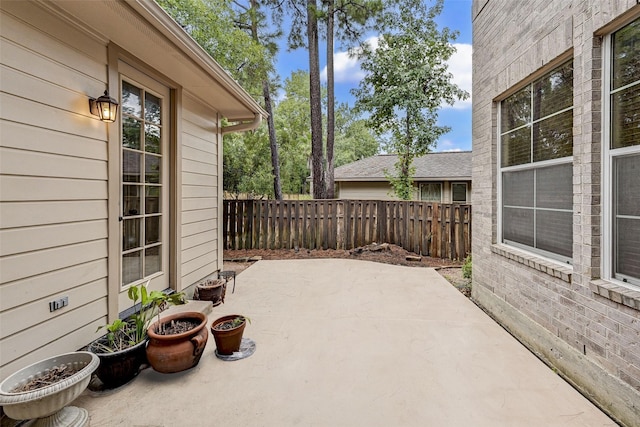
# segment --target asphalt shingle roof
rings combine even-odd
[[[463,151],[461,152],[444,152],[432,153],[414,159],[413,164],[416,170],[413,178],[417,180],[471,180],[472,170],[472,151]],[[394,165],[397,159],[397,155],[376,155],[336,168],[334,172],[336,181],[386,181],[385,169],[394,172]]]

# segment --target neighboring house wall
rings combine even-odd
[[[338,189],[337,196],[342,199],[365,200],[399,200],[393,193],[393,189],[388,182],[381,182],[343,181],[338,182]],[[453,203],[452,186],[453,182],[447,181],[432,181],[441,185],[441,203]],[[431,183],[431,181],[420,181],[416,180],[414,183],[413,200],[422,200],[421,195],[421,185]],[[470,202],[471,181],[455,181],[455,183],[466,184],[466,203]]]
[[[640,287],[612,279],[605,266],[611,256],[611,243],[603,239],[611,225],[602,219],[608,210],[610,178],[606,174],[602,158],[607,138],[602,118],[609,119],[608,112],[603,113],[603,89],[609,82],[601,80],[609,60],[603,53],[602,42],[609,40],[606,36],[640,15],[636,0],[612,2],[576,0],[514,2],[491,0],[473,0],[473,136],[473,294],[474,299],[535,352],[555,366],[573,383],[615,417],[627,425],[638,425],[640,415]],[[568,60],[573,60],[572,108],[572,147],[567,158],[573,175],[569,191],[569,230],[558,230],[563,234],[569,231],[569,265],[551,256],[504,242],[502,208],[505,198],[501,185],[509,167],[516,172],[526,165],[501,167],[500,158],[511,154],[501,148],[501,102]],[[565,160],[553,159],[548,165],[567,164]],[[549,185],[561,187],[562,183],[557,180]],[[545,170],[539,177],[549,177]]]

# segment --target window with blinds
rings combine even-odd
[[[605,150],[609,172],[607,176],[612,195],[608,207],[608,214],[611,239],[607,256],[610,257],[611,267],[610,275],[621,281],[640,285],[640,18],[610,35],[609,78],[606,97],[610,116],[608,138],[608,146]]]
[[[573,239],[572,215],[573,211],[573,174],[572,170],[573,136],[573,62],[569,61],[546,74],[502,101],[500,107],[500,146],[501,206],[502,241],[565,262],[571,262]]]

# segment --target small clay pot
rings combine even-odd
[[[243,316],[237,315],[228,315],[217,319],[212,323],[211,330],[216,343],[217,353],[223,355],[230,355],[235,352],[239,351],[244,330],[247,322],[246,320],[238,326],[234,328],[223,330],[219,330],[215,328],[218,324]]]
[[[226,291],[226,280],[217,279],[215,280],[207,280],[206,282],[196,285],[196,292],[197,298],[195,299],[206,301],[212,301],[213,306],[217,306],[224,302]]]
[[[157,371],[163,373],[171,373],[183,371],[192,368],[198,364],[207,342],[208,337],[208,333],[205,327],[207,322],[207,318],[204,314],[197,312],[184,312],[167,316],[156,322],[149,327],[147,331],[149,341],[146,351],[149,364]],[[155,332],[160,325],[169,323],[173,320],[194,320],[199,322],[198,326],[186,332],[172,335],[161,335]]]

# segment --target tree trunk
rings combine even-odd
[[[310,103],[311,137],[312,141],[311,146],[313,189],[313,197],[316,199],[325,199],[325,186],[323,166],[324,161],[323,150],[322,119],[320,78],[318,32],[317,5],[317,0],[307,0],[307,31],[309,55],[310,89]]]
[[[327,48],[326,46],[327,62],[327,137],[326,144],[327,164],[326,187],[326,196],[329,200],[335,198],[334,187],[334,151],[335,129],[335,96],[334,73],[334,0],[326,0],[327,4]]]
[[[270,142],[272,168],[274,191],[274,196],[276,200],[282,200],[282,193],[280,176],[279,159],[278,147],[277,143],[273,115],[273,110],[270,93],[270,87],[267,76],[265,76],[262,81],[263,94],[265,105],[265,109],[268,114],[267,122],[268,126],[269,144]],[[255,13],[251,13],[251,31],[253,40],[260,42],[258,35],[258,26]],[[258,5],[256,0],[250,0],[250,6],[254,11],[257,9]]]
[[[262,82],[265,105],[265,109],[268,114],[267,120],[269,139],[271,151],[272,171],[274,179],[274,196],[276,200],[282,200],[283,197],[282,192],[280,174],[278,145],[277,144],[275,128],[273,116],[273,108],[271,100],[269,83],[266,79]]]

